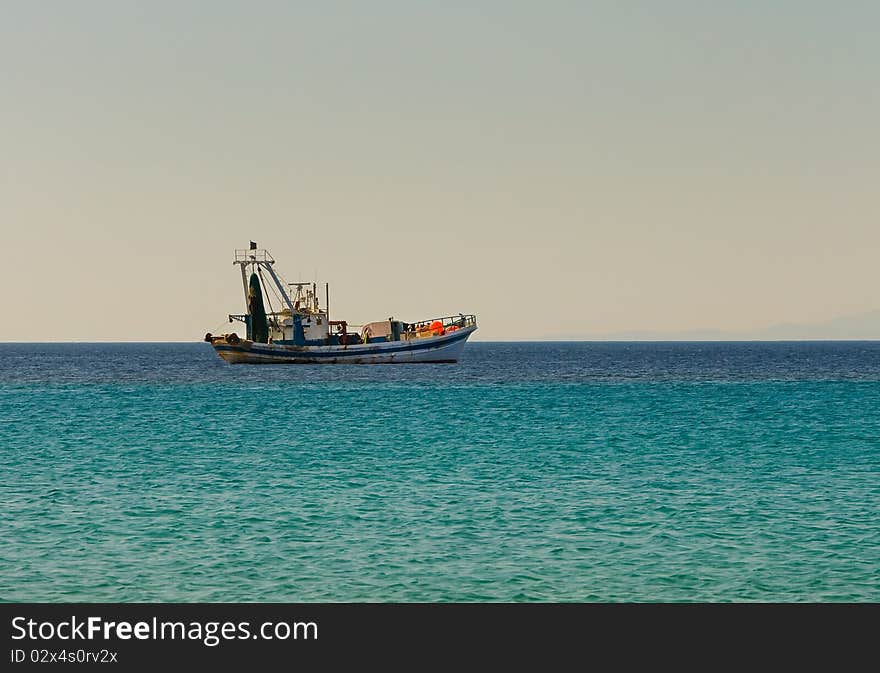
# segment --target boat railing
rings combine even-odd
[[[266,262],[274,264],[275,260],[265,249],[235,249],[235,255],[234,264],[254,262]]]
[[[431,325],[439,321],[441,323],[442,329],[446,330],[450,327],[456,327],[460,329],[471,327],[476,325],[476,316],[472,314],[460,314],[453,316],[446,316],[423,320],[410,323],[410,329],[417,331],[421,329],[430,328]]]

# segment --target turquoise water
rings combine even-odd
[[[0,503],[0,599],[27,601],[879,601],[880,582],[880,342],[810,344],[469,344],[459,365],[230,367],[204,344],[0,345]]]

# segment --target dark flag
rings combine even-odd
[[[250,250],[256,250],[257,248],[257,243],[253,241],[250,241]]]

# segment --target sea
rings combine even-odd
[[[456,365],[227,365],[204,343],[0,344],[0,601],[62,602],[880,602],[880,342],[473,343]]]

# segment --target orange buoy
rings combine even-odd
[[[443,329],[441,321],[437,320],[435,320],[431,323],[430,328],[432,330],[441,330]]]

